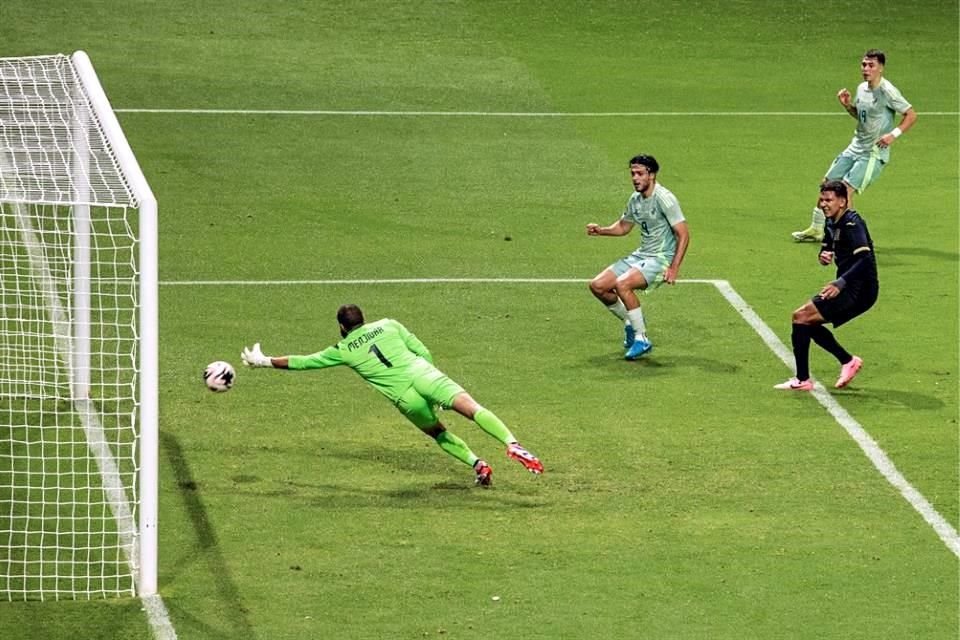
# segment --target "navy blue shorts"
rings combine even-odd
[[[838,327],[869,310],[875,303],[878,297],[879,287],[877,283],[868,282],[846,286],[835,298],[825,299],[817,295],[812,298],[812,302],[826,322],[832,323],[834,327]]]

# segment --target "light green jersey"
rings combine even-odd
[[[338,343],[314,354],[289,356],[288,367],[296,370],[317,369],[341,365],[347,365],[394,403],[411,387],[418,376],[432,376],[439,373],[432,364],[432,356],[424,344],[412,333],[398,321],[391,319],[383,319],[360,326],[353,330]]]
[[[669,262],[676,253],[677,243],[672,226],[686,221],[677,199],[672,192],[658,183],[650,197],[646,198],[639,192],[634,192],[629,198],[621,220],[639,226],[641,235],[640,246],[632,255],[640,257],[651,257],[663,259]]]
[[[861,83],[857,89],[853,104],[856,109],[858,123],[852,140],[844,152],[862,156],[875,152],[876,144],[880,137],[890,132],[895,126],[894,115],[904,113],[913,107],[895,86],[883,77],[875,89],[871,89],[866,81]],[[880,160],[887,162],[890,154],[889,147],[877,148]]]

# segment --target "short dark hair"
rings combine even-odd
[[[364,324],[364,318],[362,310],[356,305],[352,304],[346,304],[339,307],[337,314],[337,322],[348,332],[355,328]]]
[[[870,49],[865,52],[863,57],[876,59],[881,65],[885,65],[885,54],[882,50],[876,49]]]
[[[846,185],[844,182],[836,180],[831,180],[822,184],[820,188],[820,193],[831,192],[840,197],[846,200],[849,200],[848,195],[848,190]]]
[[[657,161],[653,156],[641,154],[630,159],[628,166],[631,165],[638,164],[646,167],[650,173],[656,174],[659,170],[659,165]]]

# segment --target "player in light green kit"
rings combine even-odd
[[[677,199],[673,193],[657,182],[659,164],[653,156],[637,155],[628,162],[634,189],[620,218],[606,227],[591,222],[585,227],[589,236],[624,236],[636,226],[640,227],[640,246],[631,254],[617,261],[598,274],[590,283],[590,290],[624,325],[625,359],[633,360],[649,352],[653,347],[646,334],[646,327],[636,290],[646,290],[663,282],[675,284],[689,243],[688,226]]]
[[[452,409],[480,426],[483,430],[506,446],[507,456],[518,461],[533,474],[543,473],[543,465],[535,456],[521,446],[511,432],[495,414],[477,403],[464,389],[434,366],[432,356],[426,346],[400,322],[389,318],[367,323],[359,306],[347,304],[338,309],[337,318],[343,340],[315,354],[272,357],[263,354],[259,343],[243,350],[241,357],[246,366],[301,370],[318,369],[341,365],[347,365],[392,402],[402,414],[427,435],[433,438],[444,451],[475,469],[477,485],[491,485],[492,468],[472,452],[465,442],[447,430],[436,415],[436,407]]]
[[[864,80],[858,87],[854,96],[845,88],[838,91],[837,98],[849,115],[858,121],[852,141],[831,164],[821,184],[831,180],[840,180],[846,184],[850,195],[848,206],[853,209],[852,196],[854,192],[861,193],[878,177],[890,158],[890,145],[904,133],[912,127],[917,118],[917,114],[911,105],[891,82],[883,77],[885,62],[885,53],[876,49],[866,51],[861,61],[861,73]],[[819,242],[823,239],[825,215],[818,205],[813,209],[811,226],[801,231],[792,232],[792,237],[799,242]],[[898,113],[903,115],[900,125],[894,126],[894,116]]]

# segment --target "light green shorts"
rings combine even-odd
[[[412,386],[397,400],[396,405],[399,411],[409,420],[420,429],[425,429],[435,426],[439,421],[436,412],[436,407],[449,408],[457,395],[464,392],[463,388],[440,371],[435,369],[414,377]]]
[[[645,256],[639,256],[635,252],[617,261],[608,267],[614,272],[618,278],[627,272],[631,268],[635,269],[641,273],[646,281],[648,290],[658,287],[663,281],[663,276],[670,263],[669,259]]]
[[[853,187],[857,193],[862,193],[880,175],[886,163],[879,158],[879,149],[874,147],[870,154],[865,156],[855,155],[844,151],[835,159],[829,168],[825,177],[826,180],[841,180]]]

